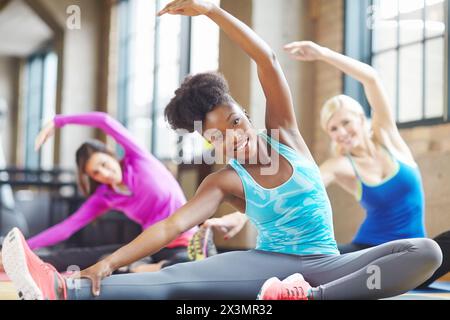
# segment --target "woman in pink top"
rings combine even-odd
[[[82,190],[88,198],[84,204],[74,213],[65,220],[27,240],[30,248],[34,250],[55,245],[65,240],[97,218],[112,209],[123,212],[127,217],[142,226],[143,230],[169,216],[179,208],[185,204],[186,200],[182,190],[173,176],[164,165],[137,143],[126,129],[117,121],[104,113],[96,112],[73,115],[57,115],[41,132],[36,140],[36,151],[50,137],[54,134],[55,128],[61,128],[67,125],[79,125],[93,127],[100,129],[115,139],[123,148],[125,153],[124,157],[120,160],[101,142],[95,140],[84,143],[77,151],[76,155],[79,183]],[[111,246],[81,249],[69,249],[41,255],[43,259],[57,266],[57,269],[64,270],[69,266],[76,263],[81,269],[94,263],[103,255],[118,249]],[[186,249],[197,227],[182,234],[153,257],[154,262],[160,261],[159,265],[164,266],[179,262],[190,261]]]

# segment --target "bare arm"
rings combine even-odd
[[[201,223],[211,217],[215,212],[224,199],[226,193],[221,185],[222,179],[215,174],[212,174],[203,181],[196,194],[190,201],[168,218],[148,228],[130,243],[120,248],[111,255],[93,266],[81,272],[80,277],[91,278],[93,294],[98,296],[100,288],[100,282],[104,277],[108,276],[115,270],[156,252],[178,237],[182,233]]]
[[[374,129],[381,128],[390,131],[397,131],[395,119],[392,113],[386,90],[381,81],[375,69],[369,65],[328,49],[325,49],[322,60],[334,66],[360,82],[363,86],[370,105],[373,110],[373,121],[372,125]]]
[[[320,166],[320,169],[322,180],[325,186],[326,188],[336,180],[335,167],[334,161],[330,159],[326,161]]]
[[[111,255],[107,259],[113,270],[115,270],[156,252],[175,239],[182,233],[203,222],[212,216],[217,210],[225,195],[217,185],[214,178],[207,178],[200,186],[195,196],[185,205],[168,218],[154,225],[147,229],[134,240]]]
[[[325,187],[329,187],[332,184],[337,184],[341,188],[350,194],[356,197],[358,196],[359,188],[359,182],[350,163],[346,157],[336,157],[330,158],[323,163],[320,167],[321,174],[323,183],[324,183]]]
[[[376,70],[371,66],[321,46],[309,41],[302,41],[298,42],[294,42],[285,46],[285,50],[295,59],[302,61],[314,61],[316,60],[323,61],[335,67],[363,84],[366,96],[373,111],[372,116],[372,127],[377,140],[383,143],[388,139],[399,151],[412,157],[408,147],[400,135],[391,108],[386,90]]]
[[[275,55],[271,48],[250,28],[242,22],[230,14],[218,7],[208,2],[200,0],[180,0],[169,3],[160,13],[160,15],[165,13],[174,14],[191,15],[190,16],[202,14],[207,16],[220,27],[222,31],[252,59],[256,62],[259,78],[267,101],[266,112],[266,127],[269,129],[294,129],[298,131],[291,94],[287,81]]]

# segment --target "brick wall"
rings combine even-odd
[[[314,24],[313,33],[313,40],[321,45],[339,52],[343,52],[344,18],[344,0],[309,0],[310,12]],[[314,78],[315,85],[314,88],[314,134],[314,142],[311,148],[316,159],[320,164],[327,156],[329,147],[329,140],[321,129],[319,121],[320,109],[324,102],[329,98],[342,92],[343,83],[341,74],[338,70],[320,62],[315,63]]]

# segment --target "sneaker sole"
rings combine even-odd
[[[265,282],[260,290],[260,291],[257,296],[257,300],[266,300],[264,299],[263,299],[265,292],[270,286],[274,281],[278,281],[279,279],[275,277],[272,277]]]
[[[20,231],[16,228],[8,233],[3,243],[2,256],[5,271],[9,277],[17,291],[20,299],[25,300],[43,300],[42,292],[33,279],[27,266],[26,255],[22,243]]]

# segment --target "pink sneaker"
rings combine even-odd
[[[67,298],[67,293],[66,284],[64,278],[58,273],[54,267],[49,264],[44,262],[36,255],[32,251],[28,246],[21,232],[17,228],[13,228],[7,235],[3,243],[2,256],[5,270],[18,292],[19,298],[23,300],[63,300]]]
[[[308,300],[308,292],[311,288],[310,284],[306,282],[301,274],[297,273],[290,276],[282,281],[275,277],[268,279],[263,285],[258,295],[258,300]]]

